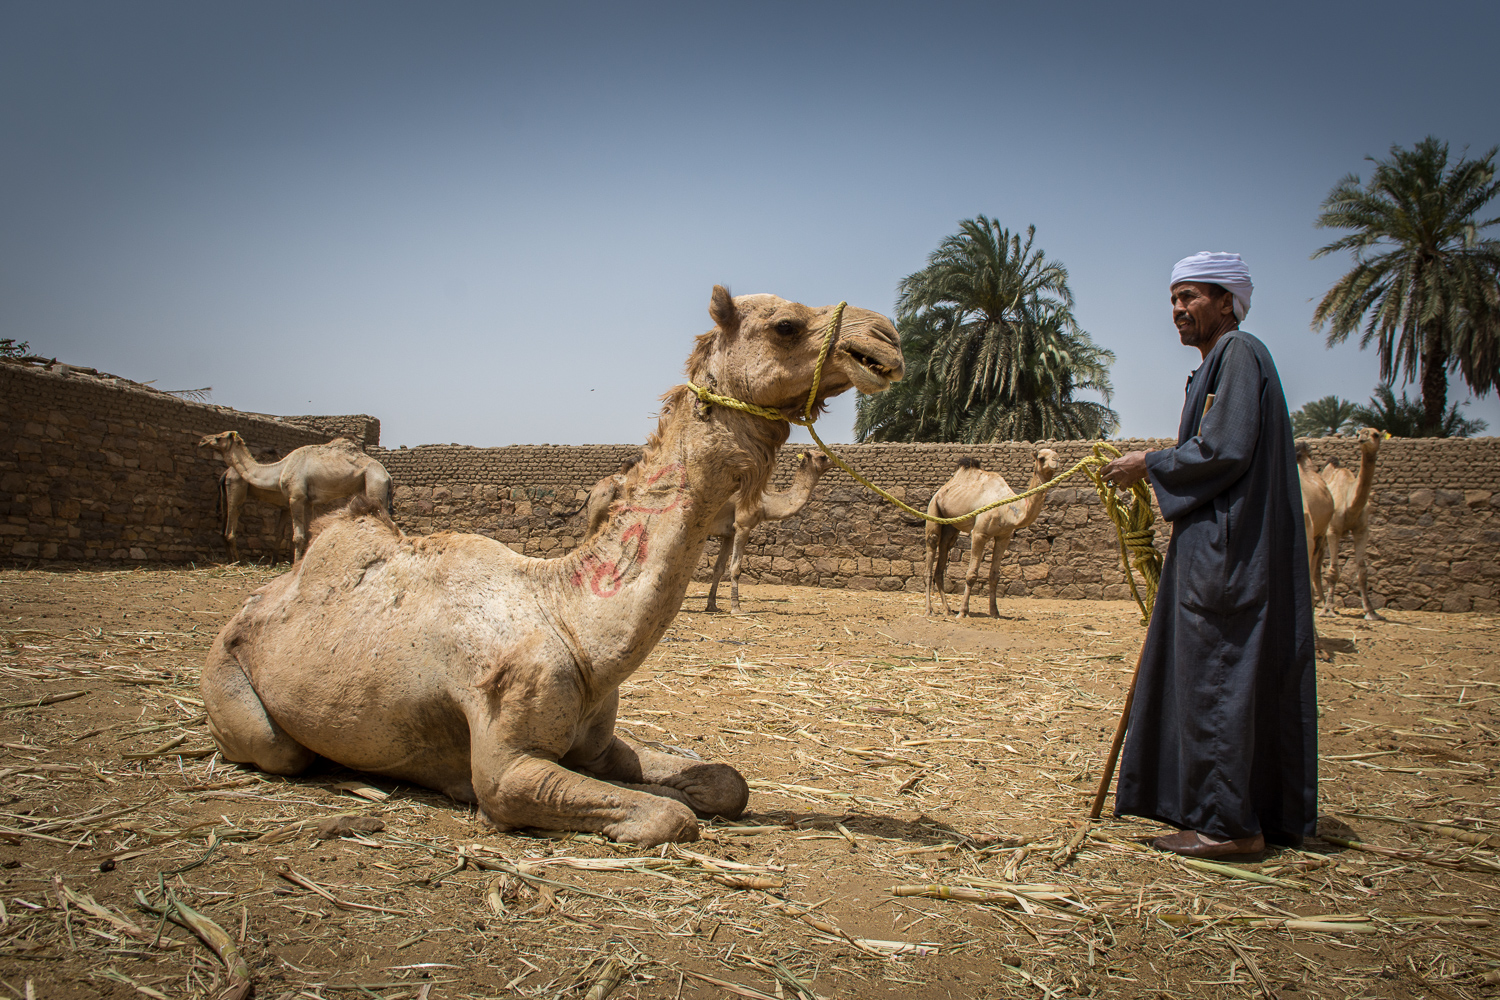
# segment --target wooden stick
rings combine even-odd
[[[1143,643],[1131,680],[1117,728],[1090,811],[1089,818],[1094,820],[1100,818],[1104,801],[1108,793],[1127,730],[1137,683],[1146,648],[1146,639]]]

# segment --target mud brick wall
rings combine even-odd
[[[327,440],[339,437],[347,437],[367,451],[380,444],[380,422],[377,418],[364,414],[352,415],[299,415],[275,417],[271,419],[293,424],[312,430]]]
[[[0,560],[190,561],[226,558],[215,504],[221,461],[195,444],[201,434],[238,429],[252,449],[290,449],[341,435],[369,442],[368,452],[386,465],[394,480],[396,519],[407,532],[422,534],[447,529],[485,533],[530,556],[560,556],[582,543],[586,490],[639,451],[638,445],[467,447],[443,444],[390,450],[377,447],[379,422],[365,415],[280,418],[187,401],[119,380],[0,363]],[[1375,604],[1403,609],[1500,611],[1500,527],[1495,500],[1500,491],[1500,438],[1464,440],[1391,440],[1383,443],[1371,503],[1370,578]],[[759,527],[748,544],[743,581],[921,592],[925,530],[913,518],[875,498],[838,469],[825,476],[802,515]],[[1090,599],[1128,597],[1113,528],[1091,486],[1082,478],[1049,494],[1037,522],[1017,533],[1000,569],[1005,594]],[[844,445],[838,449],[871,477],[919,509],[951,474],[958,457],[972,456],[1019,488],[1029,479],[1034,448],[1025,442],[988,445]],[[239,527],[247,558],[270,553],[276,512],[251,501]],[[1311,441],[1317,466],[1335,456],[1356,473],[1359,459],[1355,441],[1335,438]],[[961,537],[948,570],[948,589],[961,588],[969,542]],[[789,484],[797,462],[794,448],[782,453],[773,481],[779,489]],[[1089,450],[1082,442],[1051,443],[1066,468]],[[1345,607],[1357,605],[1347,569],[1338,594]],[[709,544],[697,576],[706,579],[717,550]],[[1121,449],[1157,446],[1165,442],[1119,441]],[[1161,525],[1157,544],[1165,549],[1167,526]]]
[[[0,363],[0,559],[12,562],[38,559],[184,562],[227,558],[216,508],[218,478],[224,467],[217,453],[195,446],[202,435],[232,429],[240,431],[252,449],[275,448],[285,452],[302,445],[327,441],[327,436],[297,425],[137,388],[123,381]],[[239,526],[240,543],[247,557],[270,552],[276,520],[275,511],[252,501],[247,503]]]
[[[1500,491],[1500,438],[1466,440],[1390,440],[1382,448],[1371,500],[1370,586],[1376,605],[1407,609],[1500,611],[1500,524],[1491,501]],[[639,452],[635,445],[487,447],[436,446],[370,452],[388,467],[396,483],[397,521],[408,531],[464,530],[489,535],[528,555],[556,557],[581,543],[585,519],[580,509],[589,486]],[[758,528],[748,546],[742,581],[921,592],[925,533],[909,516],[877,499],[837,468],[824,477],[802,515]],[[1000,569],[1001,590],[1013,596],[1128,599],[1114,530],[1091,485],[1082,478],[1049,494],[1037,522],[1017,533]],[[919,509],[951,474],[959,456],[975,456],[1018,489],[1029,479],[1034,447],[1025,443],[984,445],[840,445],[838,450],[873,479]],[[1335,455],[1353,472],[1358,470],[1358,447],[1351,439],[1312,440],[1318,467]],[[969,541],[962,536],[948,568],[948,590],[961,592]],[[1090,450],[1083,442],[1053,442],[1064,469]],[[794,449],[785,449],[773,481],[779,489],[789,484],[797,462]],[[1338,603],[1357,607],[1350,567],[1343,572]],[[696,578],[707,581],[717,549],[708,544]],[[1115,441],[1121,449],[1161,446],[1169,441]],[[1165,550],[1169,527],[1159,523],[1158,547]]]

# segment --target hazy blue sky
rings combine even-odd
[[[1292,406],[1331,392],[1364,401],[1377,381],[1377,357],[1350,344],[1330,351],[1308,325],[1313,305],[1349,261],[1308,257],[1330,235],[1311,226],[1322,199],[1343,174],[1369,170],[1364,158],[1433,134],[1478,154],[1500,141],[1497,3],[1093,4],[831,4],[77,3],[1,1],[0,21],[0,335],[29,340],[36,351],[175,390],[212,385],[214,402],[270,413],[375,413],[388,445],[643,441],[658,395],[677,381],[693,335],[706,329],[710,286],[893,311],[896,285],[964,218],[984,212],[1016,230],[1035,223],[1040,247],[1069,268],[1081,324],[1119,357],[1113,373],[1123,435],[1172,435],[1195,352],[1178,345],[1166,298],[1171,263],[1201,248],[1241,252],[1257,288],[1247,327],[1272,347]],[[832,408],[824,438],[852,440],[852,396]],[[1500,400],[1490,396],[1467,409],[1500,432]]]

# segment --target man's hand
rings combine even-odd
[[[1146,451],[1131,451],[1105,465],[1101,471],[1101,478],[1119,488],[1128,488],[1146,477],[1148,471],[1145,462]]]

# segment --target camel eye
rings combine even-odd
[[[775,328],[778,334],[787,337],[796,336],[801,330],[800,325],[794,321],[785,319],[775,323]]]

